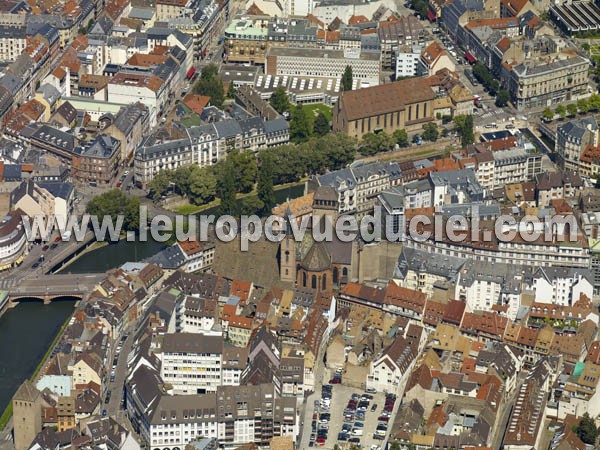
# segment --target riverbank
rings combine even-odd
[[[74,307],[73,313],[65,320],[58,333],[53,340],[51,344],[48,348],[45,354],[34,371],[30,378],[30,381],[35,384],[38,379],[36,379],[40,372],[47,362],[52,352],[55,348],[57,344],[62,338],[64,335],[65,330],[72,318],[76,309]],[[3,413],[0,417],[0,430],[1,432],[9,422],[12,416],[12,401],[10,401],[6,407]]]
[[[0,360],[2,364],[0,368],[0,407],[5,410],[0,418],[0,431],[8,424],[12,415],[11,399],[23,380],[28,378],[35,382],[37,377],[49,358],[57,344],[63,336],[65,330],[75,311],[75,301],[65,299],[54,302],[50,305],[45,305],[40,301],[28,300],[21,302],[18,307],[9,310],[0,319]],[[37,330],[34,334],[29,330]]]
[[[75,256],[67,262],[58,270],[54,273],[60,273],[64,271],[68,268],[80,258],[85,255],[89,253],[97,250],[105,246],[109,245],[109,242],[105,241],[99,242],[101,241],[96,241],[86,248],[80,253]]]

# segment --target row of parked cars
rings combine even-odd
[[[315,445],[324,446],[328,436],[329,426],[329,422],[331,418],[330,410],[333,386],[331,384],[322,386],[321,399],[315,401],[311,425],[312,427],[309,445],[310,447],[314,447]]]
[[[373,439],[378,440],[384,440],[388,429],[388,424],[394,408],[396,400],[396,395],[392,394],[386,394],[384,407],[381,413],[378,417],[378,421],[376,429],[373,435]]]

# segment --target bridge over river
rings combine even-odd
[[[47,304],[58,298],[70,297],[79,299],[83,299],[86,295],[90,293],[97,284],[106,278],[106,274],[102,273],[96,274],[50,274],[44,275],[34,278],[23,279],[13,286],[6,289],[7,295],[3,300],[0,300],[0,310],[3,310],[5,306],[12,307],[23,299],[35,298],[40,299]]]

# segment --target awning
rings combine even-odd
[[[476,59],[471,53],[467,52],[465,52],[465,57],[470,64],[474,64],[477,60]]]
[[[434,13],[432,11],[428,11],[427,16],[428,19],[433,22],[434,21],[436,21],[436,17]]]
[[[188,72],[187,74],[187,78],[189,79],[194,75],[196,70],[195,67],[191,67]]]

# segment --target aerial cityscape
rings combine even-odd
[[[1,0],[0,5],[0,450],[307,450],[600,450],[600,0]]]

